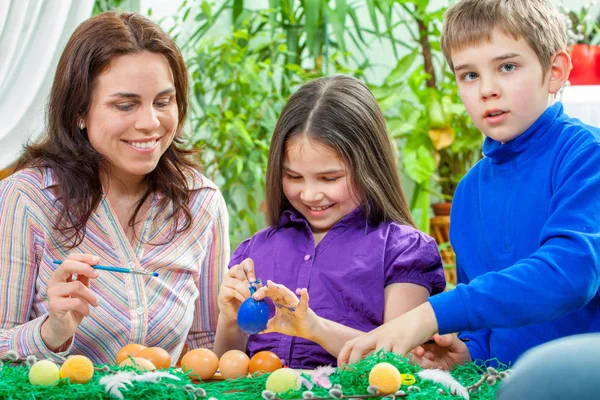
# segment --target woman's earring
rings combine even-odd
[[[81,120],[83,119],[79,120],[79,128],[80,130],[84,130],[85,128],[85,124],[83,120]]]

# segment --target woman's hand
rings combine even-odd
[[[384,324],[370,332],[347,342],[339,353],[338,360],[338,366],[349,363],[353,363],[374,352],[382,349],[407,356],[408,352],[425,342],[435,334],[438,330],[437,322],[434,311],[428,301],[412,310]]]
[[[41,336],[47,347],[52,351],[56,351],[72,338],[83,318],[90,315],[90,306],[97,307],[99,303],[97,298],[90,289],[90,280],[99,277],[98,272],[91,267],[99,262],[98,257],[87,254],[71,254],[54,272],[49,281],[47,290],[48,296],[49,315],[41,328]]]
[[[226,322],[237,321],[237,313],[242,302],[251,296],[250,288],[250,284],[256,282],[253,259],[247,258],[239,264],[232,267],[225,276],[221,285],[218,296],[218,305],[220,314],[220,318],[224,318]]]
[[[317,326],[319,318],[308,306],[309,298],[306,287],[299,291],[300,299],[289,289],[283,285],[268,281],[267,285],[257,290],[253,297],[256,300],[261,300],[266,297],[270,297],[276,307],[276,311],[274,317],[269,320],[266,328],[262,333],[276,332],[292,336],[300,337],[311,340],[312,336],[318,332]]]
[[[449,370],[453,365],[462,365],[471,360],[469,349],[456,335],[452,334],[442,335],[437,334],[432,337],[435,343],[425,344],[414,349],[411,353],[411,360],[424,368],[433,368]]]

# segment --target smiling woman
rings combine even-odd
[[[181,55],[173,40],[151,21],[138,15],[108,12],[83,22],[73,33],[59,61],[49,101],[47,131],[41,140],[26,147],[16,167],[17,172],[0,183],[0,239],[0,285],[5,288],[0,295],[0,355],[14,349],[21,358],[31,354],[61,362],[70,353],[87,355],[94,363],[112,362],[120,348],[130,342],[162,348],[176,361],[185,346],[212,348],[217,316],[216,295],[229,255],[227,212],[220,191],[196,169],[191,152],[181,148],[181,131],[187,112],[187,72]],[[159,277],[99,271],[93,267],[98,263],[157,273]],[[55,267],[54,260],[61,260],[60,266]]]

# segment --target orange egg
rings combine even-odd
[[[119,366],[126,358],[127,360],[129,356],[134,356],[139,352],[147,348],[147,347],[140,344],[128,344],[126,345],[120,349],[116,356],[116,362]]]
[[[219,370],[223,378],[228,379],[233,379],[244,376],[248,375],[249,358],[244,352],[237,350],[230,350],[221,356],[219,363]]]
[[[275,353],[268,351],[262,351],[255,354],[250,361],[249,366],[249,373],[253,374],[256,372],[265,372],[270,373],[274,371],[283,367],[281,360]]]
[[[156,369],[155,365],[150,361],[144,358],[138,357],[132,357],[126,359],[119,364],[119,367],[127,366],[131,366],[138,370],[143,371],[151,371]]]
[[[182,369],[185,371],[191,371],[191,378],[196,379],[199,377],[202,380],[210,379],[215,373],[219,365],[219,360],[216,354],[212,350],[200,348],[198,349],[194,349],[188,352],[182,357],[181,362]]]
[[[157,347],[151,347],[146,349],[145,349],[136,354],[136,357],[139,357],[147,359],[155,365],[157,369],[168,368],[171,366],[171,357],[169,353],[165,350],[161,348]]]

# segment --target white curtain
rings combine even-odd
[[[0,170],[15,161],[21,151],[23,144],[43,132],[45,124],[45,108],[58,60],[65,45],[73,31],[80,23],[91,15],[93,7],[93,0],[0,0]]]

